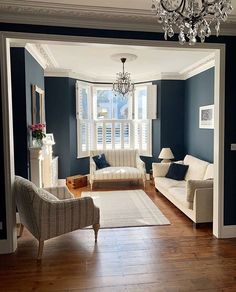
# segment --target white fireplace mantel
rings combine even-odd
[[[54,157],[52,156],[53,152],[52,147],[55,143],[54,144],[50,143],[44,143],[44,145],[40,147],[31,147],[29,148],[30,154],[30,167],[31,181],[37,186],[41,188],[44,187],[49,187],[57,185],[57,171],[58,173],[57,165],[58,157]]]

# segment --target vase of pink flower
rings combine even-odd
[[[32,145],[35,147],[41,147],[43,144],[43,138],[46,137],[45,132],[45,124],[37,123],[39,124],[34,124],[29,126],[30,131],[31,129],[32,135]]]

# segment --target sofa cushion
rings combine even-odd
[[[184,163],[185,165],[189,165],[189,167],[185,177],[185,180],[199,180],[203,179],[206,171],[206,169],[209,164],[209,162],[204,161],[190,155],[186,155],[184,159]]]
[[[186,173],[188,169],[188,165],[185,165],[177,163],[172,163],[170,166],[168,171],[166,175],[167,178],[178,180],[184,180]]]
[[[139,169],[132,167],[106,167],[108,168],[99,169],[94,172],[93,176],[94,180],[119,179],[142,179],[143,177],[143,172]]]
[[[169,169],[169,167],[171,163],[154,163],[152,164],[153,170],[152,168],[153,172],[153,176],[156,177],[165,177]]]
[[[206,169],[206,171],[203,179],[206,180],[213,179],[214,167],[214,165],[213,164],[209,164]]]
[[[173,199],[177,201],[187,208],[189,207],[189,205],[186,199],[186,188],[184,187],[173,187],[168,189],[169,194],[173,197]]]
[[[154,182],[155,180],[155,185],[158,190],[159,186],[161,188],[163,188],[167,190],[170,188],[175,187],[184,187],[182,188],[186,187],[186,182],[185,180],[179,181],[171,179],[164,177],[155,177]]]
[[[105,168],[110,166],[110,164],[108,163],[104,154],[100,154],[92,157],[98,169],[100,169]]]

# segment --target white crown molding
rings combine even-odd
[[[67,77],[76,79],[80,80],[84,80],[88,82],[95,82],[93,83],[99,82],[107,82],[107,80],[105,81],[102,79],[99,80],[88,75],[86,75],[82,73],[77,73],[70,71],[72,70],[62,69],[58,69],[58,68],[54,70],[55,69],[50,68],[45,70],[44,75],[46,77]]]
[[[215,58],[214,54],[210,54],[210,55],[197,62],[186,68],[180,72],[179,73],[182,77],[183,81],[184,80],[188,79],[215,66]]]
[[[79,5],[63,4],[42,2],[13,0],[1,0],[0,9],[0,22],[29,24],[48,25],[62,26],[87,28],[124,30],[139,31],[162,32],[162,25],[157,23],[156,17],[151,10],[117,8]],[[221,24],[221,35],[236,35],[236,16],[231,14],[226,22]]]
[[[51,68],[55,68],[59,67],[59,66],[52,53],[48,46],[49,45],[43,44],[35,44],[36,47],[39,53],[45,61],[46,62],[46,66]]]
[[[47,62],[46,61],[40,53],[38,49],[35,44],[26,44],[25,48],[35,59],[41,66],[44,70],[47,66]]]
[[[25,48],[40,65],[44,70],[47,68],[55,68],[59,67],[59,66],[50,50],[47,45],[37,44],[39,43],[34,44],[23,42],[14,42],[16,43],[11,43],[11,47],[21,47]]]

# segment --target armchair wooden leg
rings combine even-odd
[[[23,233],[24,227],[24,225],[22,224],[20,224],[19,235],[18,237],[21,237]]]
[[[37,260],[41,260],[43,251],[44,243],[44,241],[43,240],[39,240],[38,253]]]
[[[93,182],[90,182],[90,188],[92,192],[93,186]]]
[[[93,226],[95,237],[95,242],[97,242],[97,238],[99,229],[100,228],[100,224],[94,224]]]

